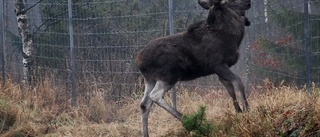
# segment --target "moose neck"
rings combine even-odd
[[[216,24],[221,24],[219,23],[223,21],[224,11],[226,9],[224,9],[220,7],[214,7],[214,9],[211,9],[209,12],[209,16],[208,14],[207,21],[208,25],[213,26]]]
[[[238,35],[244,33],[244,20],[241,15],[237,12],[233,10],[226,7],[224,7],[218,6],[220,7],[215,7],[209,11],[209,14],[207,18],[207,23],[210,28],[214,30],[221,30],[223,27],[223,31],[228,33],[229,34],[239,36],[241,35]]]

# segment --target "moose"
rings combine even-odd
[[[250,0],[232,0],[235,2],[228,2],[228,0],[198,0],[199,6],[210,11],[206,19],[193,24],[188,27],[187,31],[173,35],[161,37],[150,41],[136,56],[135,61],[144,79],[145,88],[143,97],[140,105],[142,116],[143,131],[144,137],[148,137],[148,118],[151,107],[155,103],[171,114],[182,122],[183,115],[178,111],[169,105],[164,99],[164,95],[179,81],[186,81],[213,74],[218,75],[220,81],[225,87],[232,99],[236,112],[242,112],[236,97],[235,91],[235,87],[240,91],[240,95],[244,111],[248,111],[249,109],[244,89],[244,86],[240,78],[231,71],[229,68],[237,63],[239,56],[239,47],[244,36],[245,28],[247,19],[243,13],[250,8]]]
[[[251,23],[247,17],[245,17],[245,11],[249,9],[251,6],[251,1],[249,0],[240,1],[243,3],[241,4],[239,4],[238,0],[230,0],[230,2],[228,2],[228,7],[238,12],[244,17],[245,21],[245,26],[250,26],[251,24]],[[211,0],[198,0],[199,5],[201,5],[204,9],[209,10],[210,6],[215,1]]]

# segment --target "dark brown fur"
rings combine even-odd
[[[249,20],[245,15],[245,11],[251,8],[251,0],[228,0],[230,1],[226,4],[228,4],[229,8],[235,11],[240,13],[240,15],[242,15],[245,21],[245,26],[250,26],[251,22]],[[212,3],[217,3],[217,0],[198,0],[199,5],[200,5],[205,9],[209,10],[211,4],[212,6]]]
[[[240,92],[244,109],[245,110],[249,110],[246,98],[243,84],[240,78],[234,74],[232,72],[229,68],[237,62],[239,57],[239,47],[244,36],[245,18],[241,13],[242,9],[235,10],[230,8],[231,6],[225,3],[228,0],[217,0],[217,2],[211,2],[211,0],[199,0],[199,3],[203,8],[209,7],[209,14],[206,20],[195,23],[190,26],[187,31],[175,35],[158,38],[149,42],[146,47],[139,52],[136,57],[136,63],[139,69],[144,76],[145,88],[144,94],[140,105],[142,116],[143,133],[144,137],[148,137],[148,118],[151,107],[154,103],[160,106],[179,120],[182,121],[182,114],[178,111],[170,106],[163,98],[166,92],[172,88],[176,82],[190,80],[205,76],[212,74],[217,74],[221,83],[226,87],[227,91],[232,98],[235,109],[238,112],[242,112],[237,100],[234,87],[237,87]]]
[[[251,24],[251,23],[247,17],[245,15],[245,11],[251,8],[251,0],[230,0],[232,1],[228,3],[230,3],[229,6],[229,7],[237,12],[239,12],[244,18],[245,22],[245,26],[250,26]]]
[[[218,8],[214,10],[211,10],[207,19],[207,20],[196,23],[191,25],[186,32],[184,32],[170,36],[163,37],[150,41],[146,47],[137,55],[136,62],[141,72],[145,78],[157,80],[168,81],[172,84],[174,84],[178,81],[190,80],[215,73],[213,68],[217,65],[226,64],[230,67],[236,63],[239,57],[238,50],[244,35],[244,21],[240,14],[228,8],[222,10]]]

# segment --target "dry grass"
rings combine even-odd
[[[142,136],[139,105],[140,99],[127,98],[124,105],[119,108],[117,102],[105,101],[102,94],[106,91],[90,91],[92,96],[89,102],[84,103],[79,99],[77,108],[70,107],[71,102],[60,98],[65,98],[58,87],[51,85],[49,79],[33,89],[24,90],[14,83],[10,82],[0,89],[0,136],[6,136],[10,137],[21,136],[38,136],[57,137],[62,136],[71,137],[82,136],[93,137],[97,136],[112,137],[117,137],[121,136],[130,137]],[[207,119],[212,120],[215,127],[215,131],[211,136],[240,136],[238,137],[258,136],[320,136],[320,98],[318,97],[319,89],[313,88],[314,94],[307,94],[305,89],[300,89],[293,87],[282,86],[277,88],[268,83],[264,85],[253,90],[248,99],[251,110],[252,111],[240,114],[235,113],[231,100],[225,91],[216,91],[202,95],[192,92],[185,91],[178,96],[178,108],[182,113],[187,114],[193,113],[198,110],[200,105],[206,105]],[[170,136],[186,137],[191,135],[184,130],[180,122],[175,119],[166,111],[155,105],[152,110],[149,117],[149,126],[150,136],[154,137],[159,136]]]

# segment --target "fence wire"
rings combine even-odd
[[[162,36],[169,35],[169,8],[167,0],[88,0],[75,0],[72,5],[74,38],[75,83],[78,96],[84,98],[92,91],[104,91],[106,99],[120,100],[126,97],[132,97],[141,93],[143,87],[141,76],[136,67],[134,61],[135,54],[152,39]],[[305,20],[304,0],[254,0],[251,8],[246,15],[251,22],[251,26],[246,27],[246,35],[241,46],[241,56],[239,62],[232,68],[244,81],[249,89],[263,83],[264,79],[268,78],[272,83],[300,86],[305,86],[307,79],[307,54],[306,46],[310,46],[310,59],[311,71],[308,72],[311,76],[311,81],[318,85],[320,80],[320,0],[308,0],[310,20]],[[31,8],[26,12],[34,44],[34,55],[35,63],[33,67],[35,81],[42,81],[50,77],[53,84],[64,89],[66,96],[70,96],[72,79],[71,78],[72,71],[71,66],[68,8],[68,2],[64,0],[27,0],[26,9]],[[0,53],[5,57],[2,63],[2,69],[6,76],[1,79],[8,77],[19,83],[23,77],[22,72],[21,38],[18,33],[16,17],[14,10],[14,1],[4,0],[1,4],[3,15],[2,33],[3,37],[2,41],[4,49]],[[173,13],[174,33],[184,32],[190,24],[205,19],[207,12],[198,5],[196,0],[187,2],[183,0],[173,0]],[[217,81],[216,76],[210,76],[193,81],[179,83],[178,90],[183,88],[198,89],[206,91],[222,86]],[[310,33],[310,44],[306,45],[306,33]],[[305,28],[305,22],[311,26],[308,32]]]

